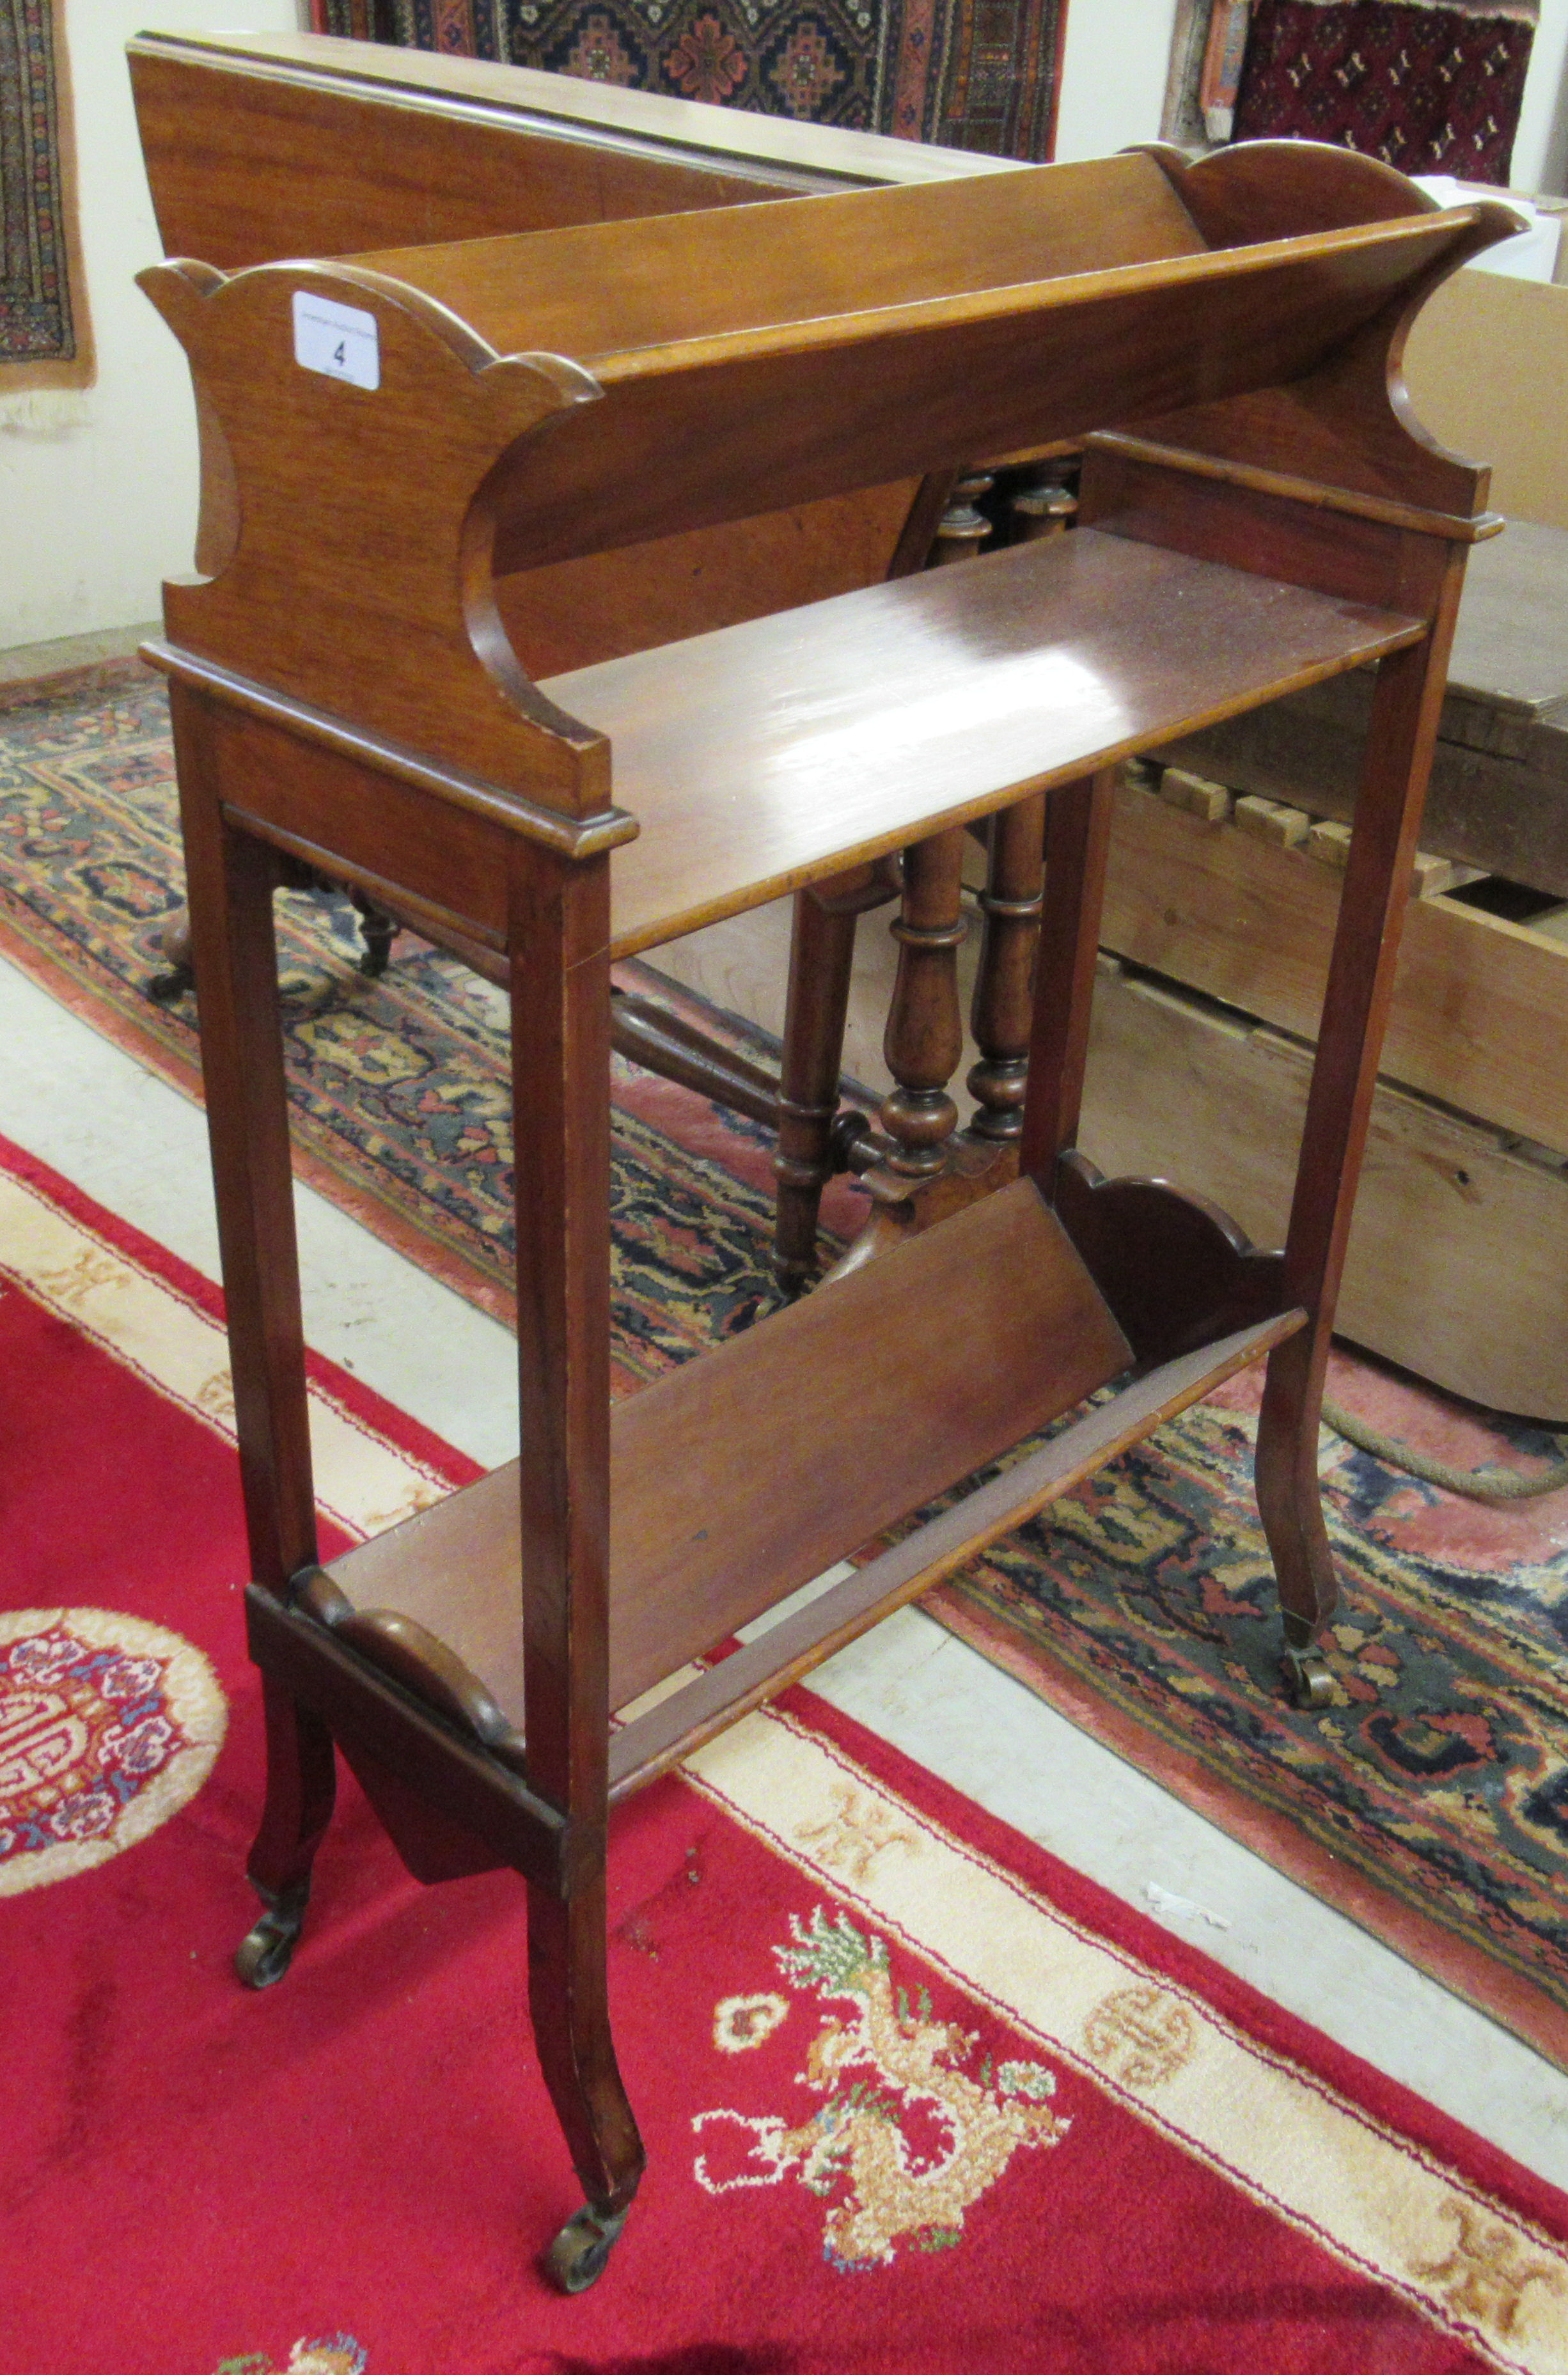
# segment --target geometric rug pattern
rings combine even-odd
[[[1258,0],[1253,10],[1233,125],[1236,139],[1288,136],[1325,141],[1359,150],[1408,173],[1444,172],[1465,180],[1506,185],[1539,10],[1518,0]]]
[[[313,0],[312,21],[321,30],[455,55],[477,57],[744,111],[883,134],[1039,162],[1050,156],[1066,12],[1062,0]]]

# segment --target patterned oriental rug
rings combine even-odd
[[[1255,0],[1235,114],[1235,139],[1289,136],[1350,147],[1409,173],[1443,171],[1470,181],[1506,185],[1539,8],[1536,0]]]
[[[1255,1388],[1243,1380],[1173,1424],[925,1603],[929,1612],[1221,1826],[1568,2067],[1568,1493],[1495,1510],[1460,1502],[1326,1436],[1322,1471],[1342,1585],[1336,1705],[1310,1714],[1286,1705],[1278,1684],[1275,1593],[1249,1481]],[[362,978],[348,906],[291,896],[279,900],[296,1145],[301,1173],[478,1304],[502,1311],[507,1296],[508,1105],[502,1013],[494,994],[459,967],[406,940],[380,984]],[[0,713],[0,949],[100,1030],[192,1093],[197,1085],[194,1001],[165,1011],[147,998],[159,928],[182,894],[171,761],[160,683],[132,663]],[[617,1068],[614,1312],[617,1386],[624,1390],[748,1323],[768,1304],[769,1147],[760,1135],[648,1076]],[[1374,1424],[1461,1465],[1535,1466],[1551,1447],[1529,1427],[1484,1421],[1344,1353],[1331,1390]],[[843,1188],[831,1216],[847,1230],[864,1206]]]
[[[1289,2375],[1565,2374],[1568,2363],[1568,2200],[801,1694],[739,1727],[618,1814],[611,1842],[611,1984],[620,2055],[651,2152],[649,2176],[605,2279],[576,2301],[551,2293],[529,2258],[578,2199],[526,2041],[523,1888],[504,1873],[422,1891],[407,1879],[351,1781],[319,1858],[311,1923],[287,1981],[260,1998],[237,1985],[229,1958],[252,1909],[241,1870],[259,1797],[259,1705],[235,1597],[244,1566],[225,1349],[211,1288],[16,1150],[0,1144],[0,1360],[28,1388],[7,1400],[1,1450],[8,1507],[0,1575],[0,1921],[11,1932],[0,2031],[13,2083],[0,2108],[0,2313],[10,2365],[81,2375],[569,2375],[592,2369],[690,2375],[1106,2375],[1190,2368]],[[325,1530],[335,1548],[463,1478],[466,1467],[344,1374],[317,1363],[312,1386]]]
[[[1065,0],[312,0],[311,22],[320,31],[494,60],[686,99],[1037,161],[1051,156],[1066,20]]]
[[[91,377],[91,354],[76,231],[75,161],[60,0],[0,0],[0,405],[21,390],[84,386]]]

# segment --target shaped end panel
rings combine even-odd
[[[1319,160],[1344,153],[1286,142],[1259,143],[1250,169],[1260,196],[1250,215],[1239,201],[1247,190],[1247,148],[1221,153],[1237,160],[1232,248],[1273,240],[1294,178],[1287,172],[1276,189],[1264,171],[1279,150],[1300,147],[1323,182],[1321,212],[1337,194],[1365,207],[1358,226],[1329,227],[1320,270],[1354,308],[1358,287],[1378,295],[1358,325],[1312,368],[1270,385],[1126,421],[1126,431],[1179,461],[1184,454],[1270,478],[1281,491],[1469,542],[1496,526],[1486,510],[1491,473],[1485,465],[1448,452],[1420,424],[1401,376],[1406,342],[1426,300],[1461,266],[1525,226],[1513,207],[1490,200],[1442,211],[1404,178],[1369,160],[1347,157],[1330,171]],[[1180,185],[1193,202],[1200,176],[1219,157],[1191,170]],[[1379,285],[1371,275],[1379,252],[1385,270]],[[1368,241],[1364,232],[1382,224],[1382,239]]]
[[[492,485],[499,467],[516,445],[600,393],[593,376],[564,358],[499,355],[454,313],[419,292],[357,267],[307,262],[265,266],[230,277],[183,260],[148,270],[140,283],[186,349],[204,428],[204,558],[213,574],[166,587],[165,618],[171,643],[253,684],[355,726],[407,752],[474,774],[567,816],[592,815],[608,806],[608,753],[601,740],[540,695],[516,660],[494,604]]]

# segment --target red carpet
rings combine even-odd
[[[261,1998],[238,1988],[228,1959],[252,1912],[241,1869],[257,1803],[261,1750],[237,1607],[244,1561],[213,1294],[179,1265],[14,1154],[0,1175],[0,1916],[7,1933],[0,2156],[0,2364],[53,2375],[1432,2375],[1468,2368],[1568,2370],[1568,2202],[824,1709],[809,1694],[747,1723],[618,1817],[611,1850],[613,1975],[621,2058],[650,2148],[650,2174],[604,2282],[575,2302],[548,2292],[531,2260],[576,2198],[526,2040],[520,1885],[498,1875],[423,1893],[406,1879],[351,1785],[322,1855],[312,1920],[288,1981]],[[380,1522],[463,1465],[336,1371],[316,1373],[322,1490],[340,1536]]]

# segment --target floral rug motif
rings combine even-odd
[[[73,287],[69,230],[75,209],[74,165],[67,139],[68,112],[64,88],[65,53],[57,0],[0,0],[0,367],[21,367],[27,379],[0,368],[0,397],[16,386],[84,384],[89,360],[80,290]]]
[[[1341,1586],[1334,1706],[1309,1713],[1289,1706],[1278,1683],[1278,1607],[1250,1481],[1256,1382],[1240,1379],[1117,1463],[925,1602],[930,1613],[1209,1816],[1562,2062],[1568,2049],[1568,1493],[1498,1510],[1465,1505],[1325,1436],[1323,1480]],[[504,1030],[499,1000],[460,967],[405,940],[380,984],[358,974],[355,927],[348,907],[303,896],[279,900],[296,1142],[315,1181],[480,1304],[501,1308],[507,1289],[509,1157]],[[147,998],[160,927],[182,895],[171,770],[160,683],[131,667],[0,712],[0,947],[100,1029],[190,1088],[195,1082],[194,1001],[163,1010]],[[614,1323],[617,1384],[628,1388],[749,1323],[767,1303],[768,1145],[758,1132],[623,1067],[616,1086]],[[1375,1424],[1463,1465],[1535,1463],[1551,1446],[1528,1426],[1492,1424],[1342,1353],[1329,1389]]]
[[[324,2337],[301,2338],[292,2345],[286,2364],[281,2367],[268,2354],[249,2352],[221,2361],[212,2375],[365,2375],[368,2356],[351,2335],[340,2334]]]
[[[206,1660],[190,1643],[155,1625],[97,1608],[0,1611],[0,1896],[64,1879],[116,1855],[147,1835],[194,1797],[206,1779],[225,1735],[226,1704]]]
[[[1194,1804],[1562,2062],[1568,2051],[1568,1492],[1504,1510],[1463,1504],[1323,1432],[1319,1471],[1342,1600],[1333,1626],[1334,1704],[1299,1710],[1280,1689],[1279,1603],[1251,1482],[1258,1379],[1247,1376],[1186,1412],[926,1599],[927,1611]],[[1479,1464],[1498,1436],[1345,1352],[1336,1353],[1329,1392],[1410,1437],[1425,1427],[1458,1436],[1461,1465]],[[1503,1439],[1503,1457],[1523,1467],[1555,1450],[1550,1437],[1515,1422]]]

